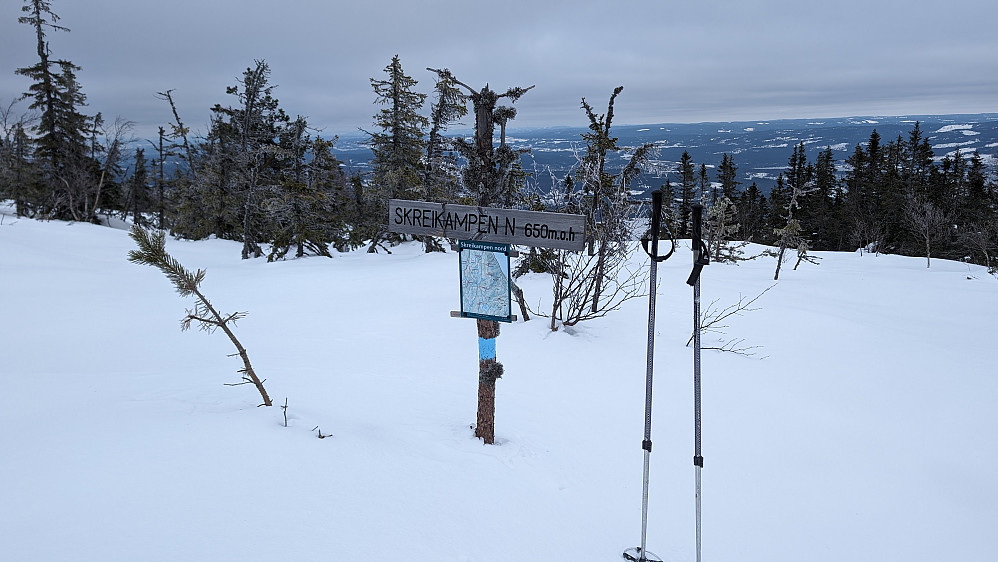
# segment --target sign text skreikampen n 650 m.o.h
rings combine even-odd
[[[527,246],[581,251],[585,246],[585,217],[581,215],[506,209],[391,199],[389,203],[389,229],[393,232],[406,234],[438,236],[466,240],[475,240]]]

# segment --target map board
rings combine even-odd
[[[512,322],[510,287],[510,270],[509,245],[487,242],[463,240],[459,242],[460,258],[461,316],[471,318],[508,322]]]
[[[391,232],[416,235],[426,235],[518,245],[579,251],[585,248],[585,216],[572,214],[504,209],[392,199],[389,203],[389,228]]]

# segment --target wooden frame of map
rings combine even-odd
[[[469,240],[460,240],[459,245],[459,261],[461,296],[461,317],[474,318],[505,322],[512,322],[513,317],[511,313],[510,245],[498,243]]]

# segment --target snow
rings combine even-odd
[[[936,131],[936,133],[945,133],[957,131],[964,131],[971,130],[974,125],[972,124],[954,124],[952,125],[947,125],[943,126]]]
[[[6,401],[0,412],[1,557],[10,560],[392,560],[441,561],[619,560],[622,551],[639,543],[647,299],[634,299],[604,318],[552,333],[543,318],[504,326],[496,347],[506,373],[497,383],[496,445],[487,447],[473,437],[477,386],[477,335],[472,321],[448,317],[459,301],[457,254],[427,255],[411,244],[384,256],[358,252],[275,263],[239,259],[239,244],[229,241],[168,241],[167,249],[187,267],[207,269],[203,290],[220,310],[250,312],[235,329],[276,404],[263,409],[252,386],[230,386],[240,365],[224,335],[180,331],[178,320],[192,303],[180,298],[157,270],[125,261],[133,244],[123,229],[13,218],[8,212],[0,222],[0,357]],[[784,268],[780,281],[720,334],[704,334],[704,347],[735,337],[756,348],[754,356],[703,351],[703,552],[705,560],[790,561],[993,560],[998,519],[998,386],[993,357],[998,281],[979,267],[949,261],[854,253],[817,253],[821,264]],[[648,548],[667,561],[694,560],[692,351],[684,346],[691,326],[690,251],[686,242],[659,270]],[[734,265],[711,264],[702,273],[703,302],[725,305],[774,285],[772,257]],[[534,274],[521,282],[530,303],[542,311],[550,301],[550,279]],[[280,408],[287,397],[288,428]]]
[[[948,143],[943,143],[932,145],[932,149],[941,150],[952,148],[958,148],[963,147],[972,146],[979,141],[973,141],[960,142]]]

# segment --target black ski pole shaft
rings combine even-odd
[[[650,283],[649,294],[649,313],[646,358],[647,356],[644,438],[642,443],[643,455],[642,527],[641,532],[640,560],[646,560],[646,546],[650,467],[650,455],[652,448],[651,434],[652,408],[655,322],[657,287],[657,270],[658,240],[662,202],[662,192],[656,189],[652,194],[651,243]]]
[[[694,456],[695,478],[696,520],[696,561],[701,562],[701,476],[703,461],[701,446],[701,327],[700,310],[700,275],[702,267],[709,264],[709,256],[702,240],[702,214],[703,208],[699,203],[692,206],[693,222],[693,271],[690,278],[694,291],[694,303],[693,319],[694,341]]]
[[[652,192],[651,227],[650,236],[642,240],[643,247],[650,258],[650,276],[648,329],[647,340],[647,358],[644,431],[642,444],[643,458],[642,510],[640,547],[626,549],[622,556],[628,560],[638,562],[657,561],[661,559],[646,551],[649,490],[650,456],[652,447],[651,432],[654,350],[654,339],[657,284],[657,264],[672,255],[675,247],[665,256],[658,256],[658,239],[661,226],[661,214],[663,194],[659,189]]]

